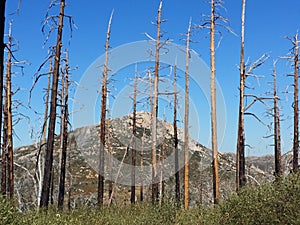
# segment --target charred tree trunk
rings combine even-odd
[[[99,165],[98,186],[98,205],[101,206],[103,205],[104,195],[104,162],[105,164],[104,155],[105,147],[106,121],[105,123],[106,118],[107,98],[107,78],[109,69],[108,66],[108,61],[109,45],[111,30],[111,24],[112,20],[113,12],[112,12],[109,20],[106,39],[105,52],[105,56],[104,69],[102,75],[102,89],[101,96],[102,94],[101,103],[101,112],[100,133],[100,152]]]
[[[47,140],[45,160],[44,171],[44,175],[42,189],[40,204],[40,207],[48,207],[49,202],[50,186],[52,178],[53,160],[53,156],[54,140],[56,120],[57,96],[57,91],[59,78],[59,74],[60,62],[62,42],[63,22],[64,16],[65,0],[61,0],[60,5],[60,13],[59,18],[58,29],[57,40],[55,50],[55,59],[53,75],[51,92],[50,115],[49,123],[48,128],[48,136]]]
[[[245,142],[244,121],[244,100],[245,84],[246,76],[245,72],[244,51],[244,35],[245,13],[245,8],[246,0],[242,0],[242,14],[241,19],[242,23],[241,34],[241,42],[240,63],[240,85],[239,89],[240,91],[239,98],[240,96],[239,109],[238,131],[238,132],[236,159],[236,187],[237,191],[246,184],[245,167]]]
[[[12,100],[11,81],[11,77],[12,55],[11,51],[12,43],[12,23],[10,23],[7,48],[8,48],[7,66],[6,79],[6,106],[5,104],[7,115],[7,151],[8,183],[8,190],[10,199],[12,199],[14,194],[14,165],[13,144],[13,135],[12,114]]]
[[[155,61],[154,82],[154,95],[152,113],[152,152],[151,156],[152,172],[152,202],[153,204],[158,201],[159,196],[158,185],[157,173],[156,156],[157,133],[157,125],[158,103],[158,94],[159,72],[159,61],[161,42],[160,44],[161,32],[161,23],[162,5],[162,1],[160,1],[160,4],[158,9],[157,26],[156,48],[155,57]]]
[[[273,86],[274,84],[274,96],[273,94],[274,100],[274,142],[275,162],[275,175],[276,179],[281,177],[282,175],[281,156],[281,145],[280,126],[280,115],[278,103],[279,97],[278,99],[277,92],[277,83],[276,76],[277,78],[276,70],[276,66],[274,65],[273,75],[274,81]]]
[[[58,207],[59,209],[63,209],[64,198],[65,194],[65,186],[67,155],[68,133],[68,115],[69,117],[68,108],[68,103],[69,81],[69,72],[68,57],[68,53],[66,56],[66,67],[64,72],[62,76],[62,91],[61,89],[62,94],[61,99],[62,97],[62,110],[61,125],[62,123],[61,130],[61,154],[60,171],[59,184],[58,203]]]
[[[212,144],[213,174],[213,189],[214,203],[217,204],[219,200],[219,184],[218,163],[218,156],[217,135],[217,125],[216,104],[216,97],[215,76],[216,71],[215,68],[215,1],[213,0],[211,2],[211,11],[210,32],[210,41],[211,73],[210,83],[211,87],[211,124],[212,140]]]
[[[130,199],[132,204],[136,203],[135,202],[135,187],[136,173],[135,175],[136,159],[136,140],[135,142],[136,134],[136,116],[137,98],[137,71],[135,71],[134,78],[134,83],[133,102],[133,110],[132,123],[133,135],[131,152],[132,160],[131,180],[131,197]]]
[[[293,148],[293,171],[295,174],[299,170],[298,166],[299,142],[299,113],[298,98],[299,86],[298,82],[299,70],[299,44],[298,35],[296,35],[294,41],[294,55],[293,53],[294,61],[294,129]]]
[[[2,144],[2,151],[1,155],[2,163],[1,182],[1,192],[3,196],[6,196],[7,192],[7,180],[8,182],[7,175],[7,166],[8,168],[7,161],[7,111],[6,107],[4,107],[3,108],[3,132],[2,139],[3,137]],[[7,104],[7,98],[5,94],[4,99],[4,106]]]
[[[173,114],[174,112],[173,119],[174,139],[175,160],[175,198],[178,205],[180,202],[180,176],[179,165],[179,161],[178,156],[179,158],[178,145],[178,140],[177,121],[177,65],[175,65],[174,68],[174,105]]]
[[[0,0],[0,36],[1,40],[0,47],[0,135],[2,132],[2,123],[3,99],[3,87],[4,67],[4,53],[5,45],[4,41],[5,25],[5,12],[6,0]],[[6,193],[6,152],[4,148],[2,148],[1,155],[2,163],[1,168],[2,166],[1,173],[1,191],[4,196]],[[0,140],[0,146],[4,146],[2,145],[1,144],[1,138]]]
[[[164,170],[165,166],[165,154],[166,144],[166,140],[164,137],[161,145],[161,166],[160,183],[160,204],[163,204],[164,203],[165,191],[165,184],[164,180],[165,172]],[[166,120],[165,121],[166,123]]]
[[[142,143],[140,155],[140,200],[142,203],[144,199],[144,195],[143,191],[144,193],[143,177],[143,162],[144,146],[144,135],[143,133],[142,139]]]
[[[186,54],[185,83],[185,109],[184,130],[184,208],[188,210],[189,204],[189,68],[190,42],[191,26],[191,22],[190,20],[187,33],[186,48]]]
[[[108,191],[109,199],[111,199],[113,198],[112,193],[113,195],[113,179],[112,175],[113,171],[113,159],[111,146],[111,142],[110,123],[110,112],[108,108],[107,112],[108,111],[107,129],[107,140],[108,158],[108,168],[109,176],[108,187]]]

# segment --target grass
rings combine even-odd
[[[267,184],[256,187],[247,187],[241,190],[240,194],[234,194],[228,199],[221,201],[219,205],[212,207],[196,207],[187,211],[177,207],[171,201],[161,206],[154,206],[150,204],[137,204],[133,206],[124,206],[120,207],[114,206],[110,208],[93,208],[81,207],[68,212],[62,212],[50,208],[47,212],[39,211],[20,212],[13,206],[7,202],[2,198],[0,198],[0,224],[31,224],[35,225],[44,224],[54,225],[73,224],[82,224],[86,225],[93,224],[114,224],[119,225],[126,224],[185,224],[198,224],[202,225],[229,224],[235,225],[238,224],[248,225],[246,224],[300,224],[300,174],[292,175],[292,174],[281,181],[271,184]]]

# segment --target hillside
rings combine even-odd
[[[99,126],[85,126],[77,129],[69,133],[68,156],[67,188],[66,192],[67,200],[72,207],[84,204],[92,205],[96,204],[97,183],[98,153],[100,147],[99,140]],[[110,175],[108,164],[106,163],[105,170],[106,179],[117,180],[114,202],[128,204],[130,195],[130,187],[131,155],[127,148],[130,144],[132,139],[131,133],[131,115],[106,121],[109,129],[109,137],[107,140],[112,157],[112,175]],[[21,147],[15,150],[16,174],[16,193],[22,207],[29,207],[37,204],[39,181],[38,177],[39,167],[35,170],[39,146],[41,146],[41,157],[43,153],[44,145],[37,143],[33,145]],[[207,205],[212,203],[212,185],[211,150],[202,145],[194,140],[189,139],[190,159],[190,199],[191,205],[201,202]],[[149,185],[151,181],[151,169],[150,165],[151,149],[151,114],[144,112],[138,112],[137,127],[136,148],[138,152],[136,172],[137,180],[137,199],[139,199],[139,186],[142,180],[144,187],[144,198],[146,201],[150,198],[151,190]],[[165,196],[172,199],[174,195],[174,166],[173,127],[171,123],[164,121],[158,121],[158,144],[157,148],[159,153],[163,142],[165,145],[165,158],[163,167],[161,167],[159,156],[157,159],[159,168],[165,168],[158,171],[164,174],[165,182]],[[219,153],[219,167],[221,195],[224,199],[231,193],[235,191],[235,155],[231,153]],[[251,162],[249,178],[249,183],[254,184],[267,182],[273,180],[272,171],[268,166],[264,166],[264,162],[261,157],[252,157],[249,161]],[[53,194],[54,200],[57,196],[57,186],[58,182],[57,177],[59,169],[59,141],[57,137],[55,144],[54,167]],[[179,142],[180,168],[183,168],[183,130],[178,131]],[[106,153],[106,161],[108,163],[110,155]],[[143,167],[140,166],[141,157],[143,160]],[[107,199],[107,190],[104,197]],[[106,188],[108,188],[108,182],[106,182]],[[124,156],[124,163],[121,162]]]

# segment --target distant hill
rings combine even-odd
[[[69,201],[72,207],[82,204],[96,204],[97,194],[97,184],[98,152],[100,147],[99,138],[99,125],[93,125],[79,128],[69,133],[68,154],[68,168],[66,186],[66,201]],[[106,142],[109,144],[112,155],[112,180],[114,181],[118,175],[114,202],[125,204],[129,203],[130,193],[130,186],[131,156],[128,147],[132,142],[132,115],[128,115],[120,118],[111,119],[107,121],[107,128],[109,128],[109,137]],[[22,207],[29,207],[37,204],[39,181],[36,171],[40,169],[36,164],[38,149],[41,149],[41,160],[43,157],[43,153],[45,146],[41,143],[36,143],[32,145],[21,147],[15,150],[16,174],[15,182],[16,194]],[[212,155],[211,150],[190,138],[189,142],[190,156],[190,188],[189,186],[191,206],[198,203],[208,204],[212,204]],[[145,201],[149,200],[151,193],[151,187],[148,185],[151,180],[151,114],[143,111],[137,113],[137,134],[135,139],[137,152],[137,162],[136,175],[138,183],[143,180],[144,187]],[[165,197],[174,199],[174,158],[173,135],[173,125],[166,121],[158,120],[158,129],[157,148],[159,153],[163,143],[165,143],[165,158],[163,170],[159,170],[159,174],[163,173],[165,178]],[[219,168],[221,196],[225,198],[231,193],[235,191],[235,154],[231,153],[219,153]],[[249,183],[253,185],[273,180],[273,160],[272,156],[265,156],[263,157],[253,157],[249,158],[248,177]],[[55,144],[54,161],[53,200],[56,203],[57,194],[59,163],[59,138],[56,138]],[[183,131],[178,129],[179,149],[181,160],[180,167],[183,168]],[[106,163],[105,171],[107,180],[110,177],[108,163]],[[137,187],[137,199],[139,199],[139,187]],[[157,157],[159,169],[161,160]],[[140,166],[141,157],[143,160],[143,167]],[[108,162],[109,153],[107,155],[106,162]],[[104,197],[107,199],[107,190]],[[124,163],[121,162],[124,156]],[[181,170],[181,181],[182,179],[182,169]],[[106,189],[109,187],[106,182]],[[106,145],[106,153],[108,148]]]

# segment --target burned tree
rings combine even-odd
[[[214,203],[217,204],[219,200],[220,195],[219,190],[219,184],[218,163],[218,156],[217,135],[217,124],[216,103],[216,97],[215,76],[216,71],[215,66],[215,20],[216,22],[215,9],[216,5],[214,0],[212,0],[211,3],[211,10],[210,31],[210,61],[211,75],[210,79],[211,99],[211,121],[212,143],[212,151],[213,157],[212,155],[213,160],[212,165],[213,163],[213,189]]]
[[[177,87],[176,89],[177,83],[177,65],[175,65],[174,68],[174,100],[173,119],[174,138],[175,162],[175,198],[178,205],[180,202],[180,178],[179,163],[178,140],[177,121]]]
[[[275,177],[278,178],[282,176],[281,154],[281,144],[280,125],[280,118],[279,103],[278,105],[279,98],[277,94],[277,78],[276,65],[276,61],[274,62],[273,75],[273,103],[274,103],[273,107],[274,127],[274,145],[275,165]]]
[[[63,26],[64,18],[65,0],[60,0],[60,12],[59,17],[58,28],[57,39],[55,49],[55,59],[54,66],[52,83],[51,88],[50,109],[50,113],[48,127],[48,131],[45,158],[44,173],[42,189],[40,203],[40,207],[48,207],[49,202],[50,188],[52,177],[53,157],[54,139],[56,123],[57,95],[58,83],[60,75],[60,60],[61,56],[62,38]]]
[[[299,168],[298,158],[299,152],[299,101],[298,103],[299,97],[299,86],[298,82],[299,70],[299,43],[298,34],[297,34],[292,41],[293,47],[293,51],[294,81],[294,102],[293,106],[294,112],[294,124],[293,151],[293,171],[294,173],[298,172]]]
[[[248,77],[252,77],[257,79],[262,78],[254,74],[254,70],[264,64],[269,57],[267,54],[264,54],[259,58],[251,64],[247,66],[244,59],[245,55],[245,47],[244,43],[245,35],[245,14],[246,0],[242,0],[242,14],[241,19],[242,23],[241,34],[241,44],[240,61],[240,65],[239,69],[240,73],[239,99],[240,97],[239,106],[238,133],[237,140],[236,165],[236,189],[238,192],[240,188],[246,185],[246,175],[245,152],[245,138],[244,121],[245,115],[249,115],[257,119],[260,123],[264,124],[255,114],[247,111],[252,106],[257,102],[259,102],[266,106],[265,100],[269,100],[274,98],[261,97],[251,94],[245,94],[246,86],[246,82]],[[253,100],[246,106],[245,100],[247,97]]]
[[[133,106],[132,125],[132,136],[133,134],[132,142],[131,155],[132,159],[131,182],[131,195],[130,199],[132,204],[136,203],[135,202],[135,184],[136,176],[135,172],[136,162],[136,139],[135,141],[137,128],[136,125],[136,121],[137,95],[137,69],[135,69],[134,77],[134,81],[133,90],[134,88],[133,95]]]
[[[229,25],[229,20],[225,17],[220,14],[219,10],[225,8],[222,0],[211,0],[211,10],[210,15],[206,15],[206,17],[203,24],[196,27],[203,29],[204,28],[209,29],[210,37],[210,70],[211,74],[210,79],[211,104],[211,118],[212,150],[212,158],[213,180],[213,191],[214,203],[217,204],[219,200],[220,195],[219,190],[219,182],[218,161],[218,155],[217,132],[217,119],[216,96],[216,88],[215,79],[216,75],[215,60],[215,38],[216,34],[222,35],[221,30],[217,30],[217,26],[218,27],[222,28],[231,33],[233,32]]]
[[[102,84],[101,99],[101,103],[100,134],[100,155],[99,159],[98,190],[98,205],[103,206],[104,190],[104,162],[105,164],[104,155],[105,147],[106,125],[106,121],[105,123],[106,118],[107,98],[107,80],[109,68],[108,67],[108,62],[109,44],[111,32],[111,25],[113,13],[112,11],[109,21],[106,37],[105,52],[105,58],[104,67],[102,75]]]
[[[60,173],[59,182],[58,203],[58,208],[60,209],[64,208],[63,207],[65,192],[65,186],[66,170],[67,156],[68,134],[68,119],[69,115],[68,104],[69,98],[68,100],[69,86],[69,64],[68,53],[66,53],[65,66],[65,68],[62,74],[61,83],[61,121],[60,138],[61,150]]]
[[[2,132],[2,121],[3,101],[3,87],[4,67],[4,53],[5,45],[4,41],[5,25],[5,12],[6,0],[0,0],[0,36],[1,40],[0,45],[0,135]],[[1,192],[4,196],[6,193],[6,154],[4,150],[5,149],[2,149],[1,154],[2,163],[1,166]],[[1,139],[0,141],[0,145],[2,148],[1,144]]]
[[[158,15],[156,23],[157,27],[157,34],[155,48],[155,60],[154,81],[154,88],[152,112],[152,143],[151,147],[152,151],[151,155],[152,173],[152,203],[154,203],[158,200],[159,194],[158,186],[157,173],[156,156],[157,134],[157,128],[158,106],[158,96],[159,74],[159,60],[161,44],[161,27],[162,19],[161,21],[162,7],[162,1],[160,1],[160,4],[158,10]]]
[[[240,91],[239,98],[240,98],[239,103],[239,108],[238,131],[237,148],[236,155],[236,187],[237,191],[238,191],[240,187],[244,186],[246,184],[245,167],[245,142],[244,119],[244,102],[245,86],[246,76],[245,71],[244,48],[245,50],[244,44],[245,34],[244,36],[245,22],[245,10],[246,0],[242,0],[242,12],[241,21],[242,25],[241,32],[241,41],[240,64],[240,78],[239,93]]]
[[[190,45],[191,25],[191,20],[190,20],[187,33],[186,46],[186,54],[185,75],[185,109],[184,130],[184,208],[188,210],[189,204],[189,65],[190,49]]]
[[[13,132],[12,111],[12,91],[11,86],[12,64],[12,30],[11,32],[12,27],[12,23],[10,23],[7,48],[8,50],[7,60],[6,67],[6,72],[5,103],[5,111],[7,114],[6,119],[8,120],[5,122],[7,126],[6,134],[7,136],[7,141],[6,146],[3,146],[6,148],[7,156],[7,162],[8,184],[8,188],[9,196],[12,200],[14,193],[14,167],[13,146]]]

